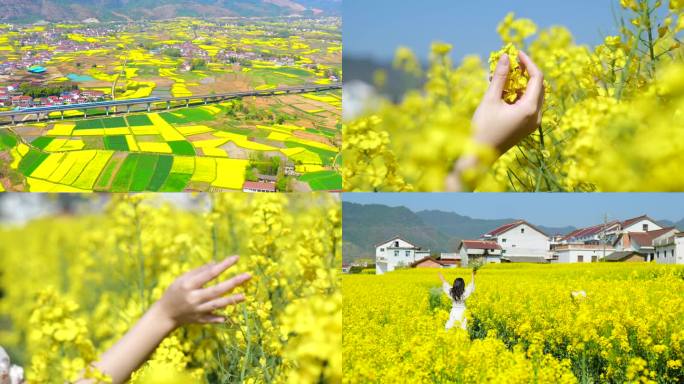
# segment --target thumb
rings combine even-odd
[[[488,90],[485,96],[492,100],[500,100],[505,86],[508,75],[510,64],[510,59],[507,54],[503,54],[500,58],[498,62],[495,70],[492,76],[491,82]]]

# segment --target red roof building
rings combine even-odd
[[[243,192],[276,192],[276,183],[259,182],[249,181],[245,181],[243,185]]]
[[[503,225],[489,232],[486,233],[481,237],[486,238],[494,238],[521,225],[526,225],[540,233],[546,235],[545,233],[533,225],[529,223],[524,220],[518,220],[504,225]]]

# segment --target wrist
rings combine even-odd
[[[180,326],[178,323],[159,302],[155,302],[145,316],[160,330],[167,334],[171,332]]]

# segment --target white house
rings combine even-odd
[[[522,258],[526,261],[530,258],[539,258],[543,259],[549,256],[550,240],[546,234],[534,226],[523,220],[516,221],[499,227],[483,235],[481,239],[487,241],[492,241],[498,244],[501,249],[501,258],[509,262],[523,261],[523,259],[516,260],[516,258]]]
[[[467,267],[470,262],[499,263],[501,262],[502,248],[496,241],[474,240],[463,240],[459,245],[457,252],[459,253],[462,267]]]
[[[662,237],[654,241],[655,251],[655,262],[661,264],[684,264],[684,232],[680,232],[667,237]]]
[[[395,270],[396,267],[403,266],[408,266],[419,260],[430,256],[430,250],[425,250],[399,237],[395,237],[390,240],[376,244],[376,273],[378,275]]]
[[[674,227],[670,227],[642,232],[625,232],[620,234],[614,243],[616,250],[621,251],[634,251],[644,256],[646,261],[650,261],[655,260],[655,243],[659,240],[671,237],[680,232]]]
[[[580,244],[574,243],[572,244],[563,244],[556,246],[552,252],[552,256],[551,263],[587,263],[596,262],[613,253],[615,250],[612,246],[603,244]]]
[[[653,220],[646,215],[643,215],[638,217],[626,220],[621,223],[621,228],[622,232],[646,232],[663,229],[663,227],[658,224]]]
[[[637,217],[622,221],[613,221],[575,230],[568,234],[562,238],[562,243],[568,244],[577,243],[613,243],[618,238],[620,234],[630,232],[646,232],[663,229],[662,227],[646,215]]]

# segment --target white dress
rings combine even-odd
[[[475,288],[474,279],[465,289],[462,295],[460,300],[456,300],[452,297],[451,292],[452,287],[447,283],[443,283],[443,290],[446,295],[452,300],[452,307],[449,318],[445,326],[445,329],[448,330],[452,328],[457,321],[459,321],[462,329],[466,331],[467,320],[465,317],[465,309],[466,311],[465,301],[473,292]]]

